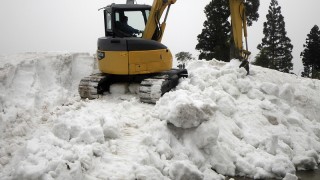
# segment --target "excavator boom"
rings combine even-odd
[[[245,67],[245,68],[249,74],[249,68],[248,57],[251,53],[252,52],[248,51],[247,34],[247,22],[245,10],[245,6],[244,4],[245,0],[229,0],[229,5],[231,17],[232,31],[232,38],[233,36],[231,47],[235,47],[230,49],[231,58],[235,58],[240,59],[243,63],[239,66],[241,67]],[[243,46],[243,39],[245,39],[245,49]]]
[[[232,47],[235,47],[231,51],[231,58],[235,58],[240,59],[243,63],[247,65],[248,56],[251,54],[248,50],[247,35],[247,23],[245,9],[245,0],[229,0],[229,5],[231,17],[232,31]],[[161,42],[162,37],[165,29],[167,16],[170,9],[170,6],[176,2],[176,0],[154,0],[153,3],[147,24],[146,25],[142,38],[155,40]],[[160,19],[162,16],[167,7],[166,17],[165,15],[164,21],[160,24]],[[245,48],[243,46],[245,40]]]
[[[151,39],[156,41],[161,42],[162,37],[165,30],[166,25],[166,21],[170,8],[171,4],[173,4],[177,1],[175,0],[154,0],[153,3],[148,20],[142,38],[147,39]],[[160,24],[160,19],[162,16],[166,8],[167,8],[166,15],[163,22],[161,23]]]

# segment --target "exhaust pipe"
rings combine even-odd
[[[125,4],[134,4],[134,0],[127,0],[127,3]]]

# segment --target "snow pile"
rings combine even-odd
[[[178,90],[166,94],[157,104],[156,109],[160,110],[158,117],[182,128],[191,128],[181,126],[188,118],[189,114],[193,114],[189,119],[198,119],[191,122],[196,122],[205,119],[219,127],[210,131],[207,125],[197,134],[213,134],[219,132],[219,134],[210,138],[219,140],[205,143],[201,147],[207,147],[200,164],[210,164],[218,173],[226,175],[248,175],[255,178],[283,177],[288,173],[295,173],[296,169],[316,169],[319,162],[320,145],[319,140],[319,113],[320,99],[318,95],[320,91],[320,82],[316,80],[304,79],[295,76],[253,66],[251,71],[251,75],[247,77],[244,69],[238,69],[239,62],[233,61],[227,64],[215,61],[207,62],[198,61],[191,63],[188,67],[190,74],[189,78],[180,83]],[[193,110],[199,106],[199,101],[215,106],[207,114],[209,118],[205,118]],[[204,138],[198,135],[193,138],[195,145]],[[191,138],[186,139],[179,137],[182,144]],[[179,108],[179,104],[184,104],[185,109]],[[185,134],[192,130],[185,129]],[[198,97],[190,101],[193,96]],[[199,164],[198,159],[193,162]],[[198,151],[203,150],[198,146]],[[164,108],[168,111],[160,111]],[[188,94],[184,95],[185,90]],[[195,131],[199,131],[198,127]]]
[[[129,89],[137,90],[137,86],[127,87],[118,84],[111,87],[112,94],[97,100],[80,100],[77,91],[78,81],[95,70],[92,57],[87,54],[76,54],[32,53],[1,57],[0,76],[1,104],[0,121],[0,179],[184,179],[224,179],[225,175],[247,176],[257,178],[275,178],[296,179],[295,173],[296,169],[315,169],[319,163],[320,143],[320,113],[317,109],[320,105],[320,81],[305,79],[259,67],[251,66],[251,75],[246,76],[246,70],[237,68],[239,64],[236,60],[226,63],[213,60],[209,62],[201,61],[191,62],[188,67],[189,77],[181,81],[176,90],[165,94],[155,105],[140,103],[136,94],[128,94]]]
[[[32,146],[35,145],[34,139],[27,143],[26,140],[32,138],[34,132],[39,128],[39,124],[44,123],[50,117],[50,113],[52,109],[63,104],[69,103],[73,99],[79,99],[76,95],[78,83],[82,77],[92,73],[94,63],[93,56],[86,53],[22,53],[24,54],[4,55],[0,56],[0,138],[0,168],[7,165],[11,161],[14,154],[20,152],[21,147],[26,146],[25,148],[31,148],[31,152],[36,151],[38,146]],[[37,168],[28,170],[28,174],[37,171],[42,171],[43,167],[39,163],[43,162],[34,161]],[[21,165],[18,170],[24,169]],[[23,154],[19,154],[21,157]]]
[[[43,111],[64,103],[68,102],[68,98],[74,95],[77,90],[78,82],[83,76],[92,73],[93,59],[89,54],[73,53],[75,54],[47,53],[27,53],[0,57],[1,66],[0,67],[0,87],[1,93],[0,98],[1,106],[1,110],[6,111],[3,118],[8,119],[16,118],[6,116],[23,116],[21,111],[26,111],[29,115],[33,115],[41,109]]]

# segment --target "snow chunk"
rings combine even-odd
[[[55,125],[54,126],[52,130],[53,134],[57,137],[64,140],[69,141],[70,139],[70,134],[69,129],[65,123],[59,123]]]
[[[128,84],[122,83],[124,84],[117,83],[119,84],[113,84],[110,86],[110,90],[109,90],[111,94],[125,94],[130,91],[129,90]]]
[[[315,158],[311,156],[303,156],[299,155],[301,156],[295,156],[292,161],[293,161],[294,164],[298,170],[309,170],[316,169],[317,167],[317,163],[316,158]],[[315,155],[317,156],[316,153]]]
[[[230,83],[226,83],[230,80],[225,80],[224,79],[220,80],[222,82],[220,82],[223,88],[223,90],[235,98],[238,98],[240,96],[240,92],[237,87]]]
[[[289,173],[285,174],[287,175],[281,180],[298,180],[298,177],[296,175]]]
[[[285,173],[295,173],[295,168],[288,157],[276,156],[275,160],[272,163],[272,167],[271,172],[279,176],[283,177],[287,174]]]
[[[161,172],[157,169],[153,167],[148,166],[144,166],[142,167],[138,167],[137,171],[136,169],[135,172],[135,179],[140,180],[154,179],[155,180],[163,180]]]
[[[294,97],[295,88],[291,85],[287,83],[283,85],[280,89],[279,97],[290,102],[292,102],[292,101]]]
[[[104,124],[103,127],[103,133],[105,138],[108,139],[115,139],[119,137],[120,135],[119,129],[116,125],[110,124]]]
[[[265,100],[263,99],[265,98],[263,93],[259,90],[257,89],[252,89],[248,92],[247,96],[251,99]]]
[[[233,115],[236,111],[237,110],[236,105],[233,98],[230,96],[227,95],[222,97],[218,100],[217,105],[218,103],[218,109],[225,115],[229,117]]]
[[[204,176],[204,179],[202,180],[225,180],[225,177],[222,175],[217,173],[211,169],[209,168],[208,168],[203,172]]]
[[[170,165],[169,174],[171,179],[180,180],[202,180],[204,177],[204,175],[199,171],[197,167],[192,164],[188,161],[179,161],[172,163],[171,167]]]
[[[41,176],[45,173],[46,169],[47,160],[41,159],[40,160],[32,159],[32,161],[31,162],[27,162],[25,161],[21,162],[19,166],[15,170],[14,178],[12,179],[41,179]]]
[[[212,150],[212,156],[210,159],[212,167],[215,171],[221,174],[234,176],[236,172],[236,165],[233,163],[236,161],[235,154],[233,154],[232,149],[223,145],[218,144],[218,145],[213,147]],[[219,156],[216,155],[219,154]]]
[[[177,127],[186,128],[190,128],[199,126],[203,121],[208,121],[217,109],[216,104],[209,98],[203,96],[205,95],[197,94],[191,94],[184,90],[177,90],[177,91],[166,93],[157,103],[155,108],[158,112],[159,119],[165,120],[171,123]]]
[[[246,79],[238,79],[236,83],[238,88],[239,89],[241,93],[245,94],[249,92],[252,88],[252,84],[251,84],[250,80]]]
[[[39,150],[40,149],[38,141],[37,143],[36,140],[31,140],[27,143],[26,147],[26,151],[33,154],[36,154]]]
[[[171,159],[173,156],[173,152],[171,148],[164,140],[160,140],[156,147],[156,151],[160,154],[162,160],[163,159]]]
[[[92,126],[94,127],[87,128],[83,130],[75,140],[78,142],[83,142],[89,144],[96,142],[103,143],[104,141],[104,134],[101,126]]]
[[[185,132],[183,139],[183,141],[185,145],[189,149],[193,149],[194,152],[196,152],[199,150],[203,151],[205,154],[214,156],[213,152],[213,148],[218,144],[219,130],[217,125],[212,121],[205,121],[207,122],[203,122],[200,126],[195,129],[189,129],[191,130]],[[205,161],[203,157],[198,157],[197,153],[194,153],[195,157],[194,159],[193,157],[193,161],[198,161],[200,162]]]
[[[202,149],[209,148],[217,144],[217,140],[219,135],[219,130],[217,126],[212,122],[203,122],[195,131],[195,136],[193,137],[197,137],[194,140],[198,148]]]
[[[279,96],[279,88],[276,84],[267,82],[265,82],[261,84],[260,89],[265,93],[269,95]]]

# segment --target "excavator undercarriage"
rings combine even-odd
[[[102,96],[105,92],[109,92],[111,85],[117,83],[140,83],[139,92],[139,97],[140,101],[146,103],[155,104],[163,94],[169,91],[178,85],[179,79],[184,77],[188,77],[188,73],[186,69],[171,69],[173,70],[166,71],[159,73],[150,74],[146,75],[133,75],[129,76],[121,75],[116,75],[100,73],[94,74],[84,78],[80,81],[79,90],[80,98],[96,99]]]

